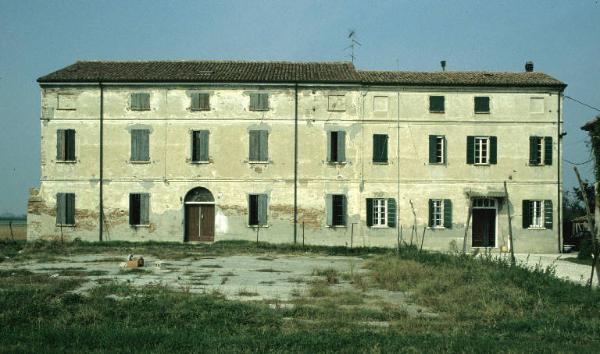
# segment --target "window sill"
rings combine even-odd
[[[268,228],[271,226],[267,224],[268,225],[247,225],[248,228]]]
[[[489,163],[476,163],[472,164],[475,166],[488,167],[492,165]]]
[[[76,108],[56,108],[56,110],[61,111],[76,111]]]
[[[130,159],[129,163],[131,164],[138,165],[151,164],[151,161],[131,161]]]
[[[131,111],[138,112],[151,111],[151,109],[138,109],[130,108]]]
[[[265,112],[271,110],[269,109],[249,109],[249,111],[254,112]]]
[[[327,227],[332,229],[341,228],[347,228],[347,225],[327,225]]]
[[[446,112],[444,111],[429,111],[429,113],[436,114],[443,114]]]
[[[328,109],[328,112],[344,112],[347,110],[343,109]]]
[[[372,161],[372,164],[375,165],[388,165],[391,164],[387,161],[384,162]]]
[[[61,164],[76,164],[77,162],[77,160],[57,160],[54,162]]]
[[[248,164],[269,164],[272,162],[270,161],[247,161]]]
[[[541,226],[539,227],[532,227],[534,226],[526,228],[529,230],[546,230],[546,228]]]
[[[146,224],[132,225],[130,224],[129,226],[132,228],[149,228],[150,226],[150,224]]]
[[[429,163],[429,165],[438,166],[444,166],[447,164],[444,162],[436,162],[434,163]]]
[[[202,112],[211,111],[211,108],[208,108],[204,109],[190,109],[191,112]]]
[[[213,162],[209,161],[189,161],[189,164],[196,165],[201,165],[210,164]]]
[[[373,225],[371,226],[370,227],[370,228],[375,229],[386,229],[390,228],[386,225]]]
[[[348,161],[343,161],[339,162],[335,161],[327,161],[326,163],[329,165],[344,165],[348,164]]]
[[[542,164],[544,163],[537,164],[533,164],[529,163],[528,166],[533,167],[539,167],[550,166],[552,165]]]
[[[444,230],[447,228],[443,226],[433,226],[431,227],[427,227],[427,229],[434,230]]]
[[[67,227],[72,228],[76,227],[76,224],[57,224],[54,226],[59,227]]]
[[[491,113],[489,111],[485,112],[484,111],[480,112],[476,112],[478,111],[474,112],[476,115],[490,115]]]

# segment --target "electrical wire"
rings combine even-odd
[[[592,106],[574,98],[567,95],[564,95],[564,97],[580,104],[596,111],[600,112],[600,109],[596,107]]]
[[[580,165],[584,165],[594,160],[592,159],[594,158],[591,158],[586,161],[577,163],[569,161],[570,160],[564,159],[563,160],[563,161],[569,163],[569,164],[578,166]]]

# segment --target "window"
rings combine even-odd
[[[329,95],[328,98],[328,110],[331,111],[345,111],[345,96],[343,95]]]
[[[145,129],[132,129],[131,132],[131,153],[130,162],[150,162],[149,151],[149,130]]]
[[[56,224],[60,226],[61,225],[75,225],[75,193],[58,193],[56,196]]]
[[[192,93],[191,96],[191,110],[194,111],[209,111],[210,109],[210,95],[207,93]]]
[[[523,229],[532,228],[539,228],[552,229],[553,225],[553,219],[552,200],[523,200]]]
[[[428,226],[432,228],[452,228],[452,205],[451,200],[447,199],[429,199],[429,219]]]
[[[373,134],[373,163],[388,163],[388,135],[382,134]]]
[[[429,135],[429,164],[444,164],[446,159],[446,141],[445,136],[441,135]]]
[[[345,131],[330,131],[328,134],[328,152],[327,161],[331,163],[341,163],[346,161],[345,156]]]
[[[251,93],[250,96],[250,103],[249,107],[250,111],[267,111],[269,110],[268,99],[268,94],[266,93]]]
[[[76,108],[75,104],[76,96],[73,94],[58,94],[57,110],[75,110]]]
[[[389,102],[389,98],[386,96],[374,96],[373,99],[373,108],[374,112],[387,112],[388,110]]]
[[[396,227],[396,201],[392,198],[387,199],[385,198],[366,198],[367,226],[372,227]]]
[[[490,113],[490,98],[488,97],[475,97],[474,100],[474,109],[475,113]]]
[[[531,97],[530,100],[530,113],[544,113],[545,109],[544,97]]]
[[[342,226],[346,226],[346,212],[347,204],[345,195],[337,194],[330,194],[326,196],[327,218],[327,225],[331,227]]]
[[[150,110],[150,94],[148,93],[132,93],[131,96],[131,110],[137,111],[141,111]]]
[[[444,113],[445,111],[445,97],[443,96],[429,96],[429,111],[432,113]]]
[[[192,162],[209,162],[209,130],[198,130],[196,131],[192,131]]]
[[[530,149],[529,164],[534,166],[545,165],[552,165],[552,152],[553,146],[552,141],[552,137],[544,137],[530,136]]]
[[[249,218],[248,220],[249,226],[267,226],[267,194],[251,194],[248,199],[249,203]]]
[[[467,138],[467,164],[486,165],[493,164],[497,164],[497,138],[494,136],[481,137],[469,136]]]
[[[58,129],[57,132],[57,153],[56,160],[66,162],[72,162],[76,161],[75,152],[75,130],[71,129]]]
[[[268,130],[249,130],[249,162],[268,162]]]
[[[129,224],[132,226],[149,225],[149,194],[143,193],[133,193],[129,195]]]

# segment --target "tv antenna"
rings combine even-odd
[[[347,37],[350,41],[350,45],[345,48],[345,50],[350,49],[351,49],[351,52],[350,57],[353,64],[356,58],[355,54],[355,50],[356,46],[362,46],[362,44],[356,40],[356,31],[354,30],[349,30],[349,33]]]

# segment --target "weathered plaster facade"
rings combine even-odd
[[[562,87],[483,86],[302,83],[262,83],[152,83],[111,82],[102,84],[87,82],[45,82],[41,81],[41,186],[30,197],[28,220],[28,239],[65,237],[93,241],[99,239],[100,125],[102,89],[104,240],[153,241],[184,241],[185,223],[184,198],[195,187],[207,188],[215,198],[215,240],[256,240],[257,234],[261,241],[288,243],[294,241],[294,201],[295,127],[297,123],[297,241],[308,244],[347,245],[362,246],[395,246],[402,228],[402,238],[410,243],[415,211],[419,242],[424,227],[428,225],[428,199],[448,199],[452,200],[452,228],[427,228],[423,248],[446,250],[462,246],[469,205],[468,193],[496,196],[507,180],[515,251],[521,252],[558,252],[561,223],[560,147]],[[465,164],[466,136],[497,136],[497,164],[479,166]],[[366,227],[366,198],[393,198],[397,200],[397,227]],[[522,201],[530,199],[552,200],[553,228],[526,229],[522,227]],[[529,136],[549,136],[553,138],[553,164],[545,166],[529,166]],[[128,225],[129,193],[150,193],[149,226]],[[347,198],[347,227],[328,227],[326,223],[326,194],[344,194]],[[249,130],[255,128],[268,129],[268,163],[248,163]],[[248,194],[268,194],[268,227],[248,227]],[[148,163],[130,163],[130,130],[142,127],[150,130]],[[327,133],[330,129],[346,131],[346,162],[338,165],[327,162]],[[75,226],[56,226],[56,193],[75,193]],[[75,162],[56,162],[57,129],[75,129]],[[208,163],[191,163],[191,130],[210,130]],[[506,197],[498,198],[495,250],[508,246],[508,211]],[[446,136],[446,164],[429,164],[428,136],[433,134]],[[373,164],[373,134],[388,134],[388,164]],[[251,92],[266,92],[269,96],[269,111],[249,111],[248,103]],[[193,91],[210,93],[210,111],[191,111],[190,95]],[[150,111],[132,111],[129,102],[131,92],[150,93]],[[490,110],[489,114],[474,114],[474,96],[489,96]],[[429,98],[432,94],[445,97],[445,113],[429,113]],[[342,110],[330,110],[329,100],[341,95]],[[68,109],[61,109],[58,95],[69,95]]]

